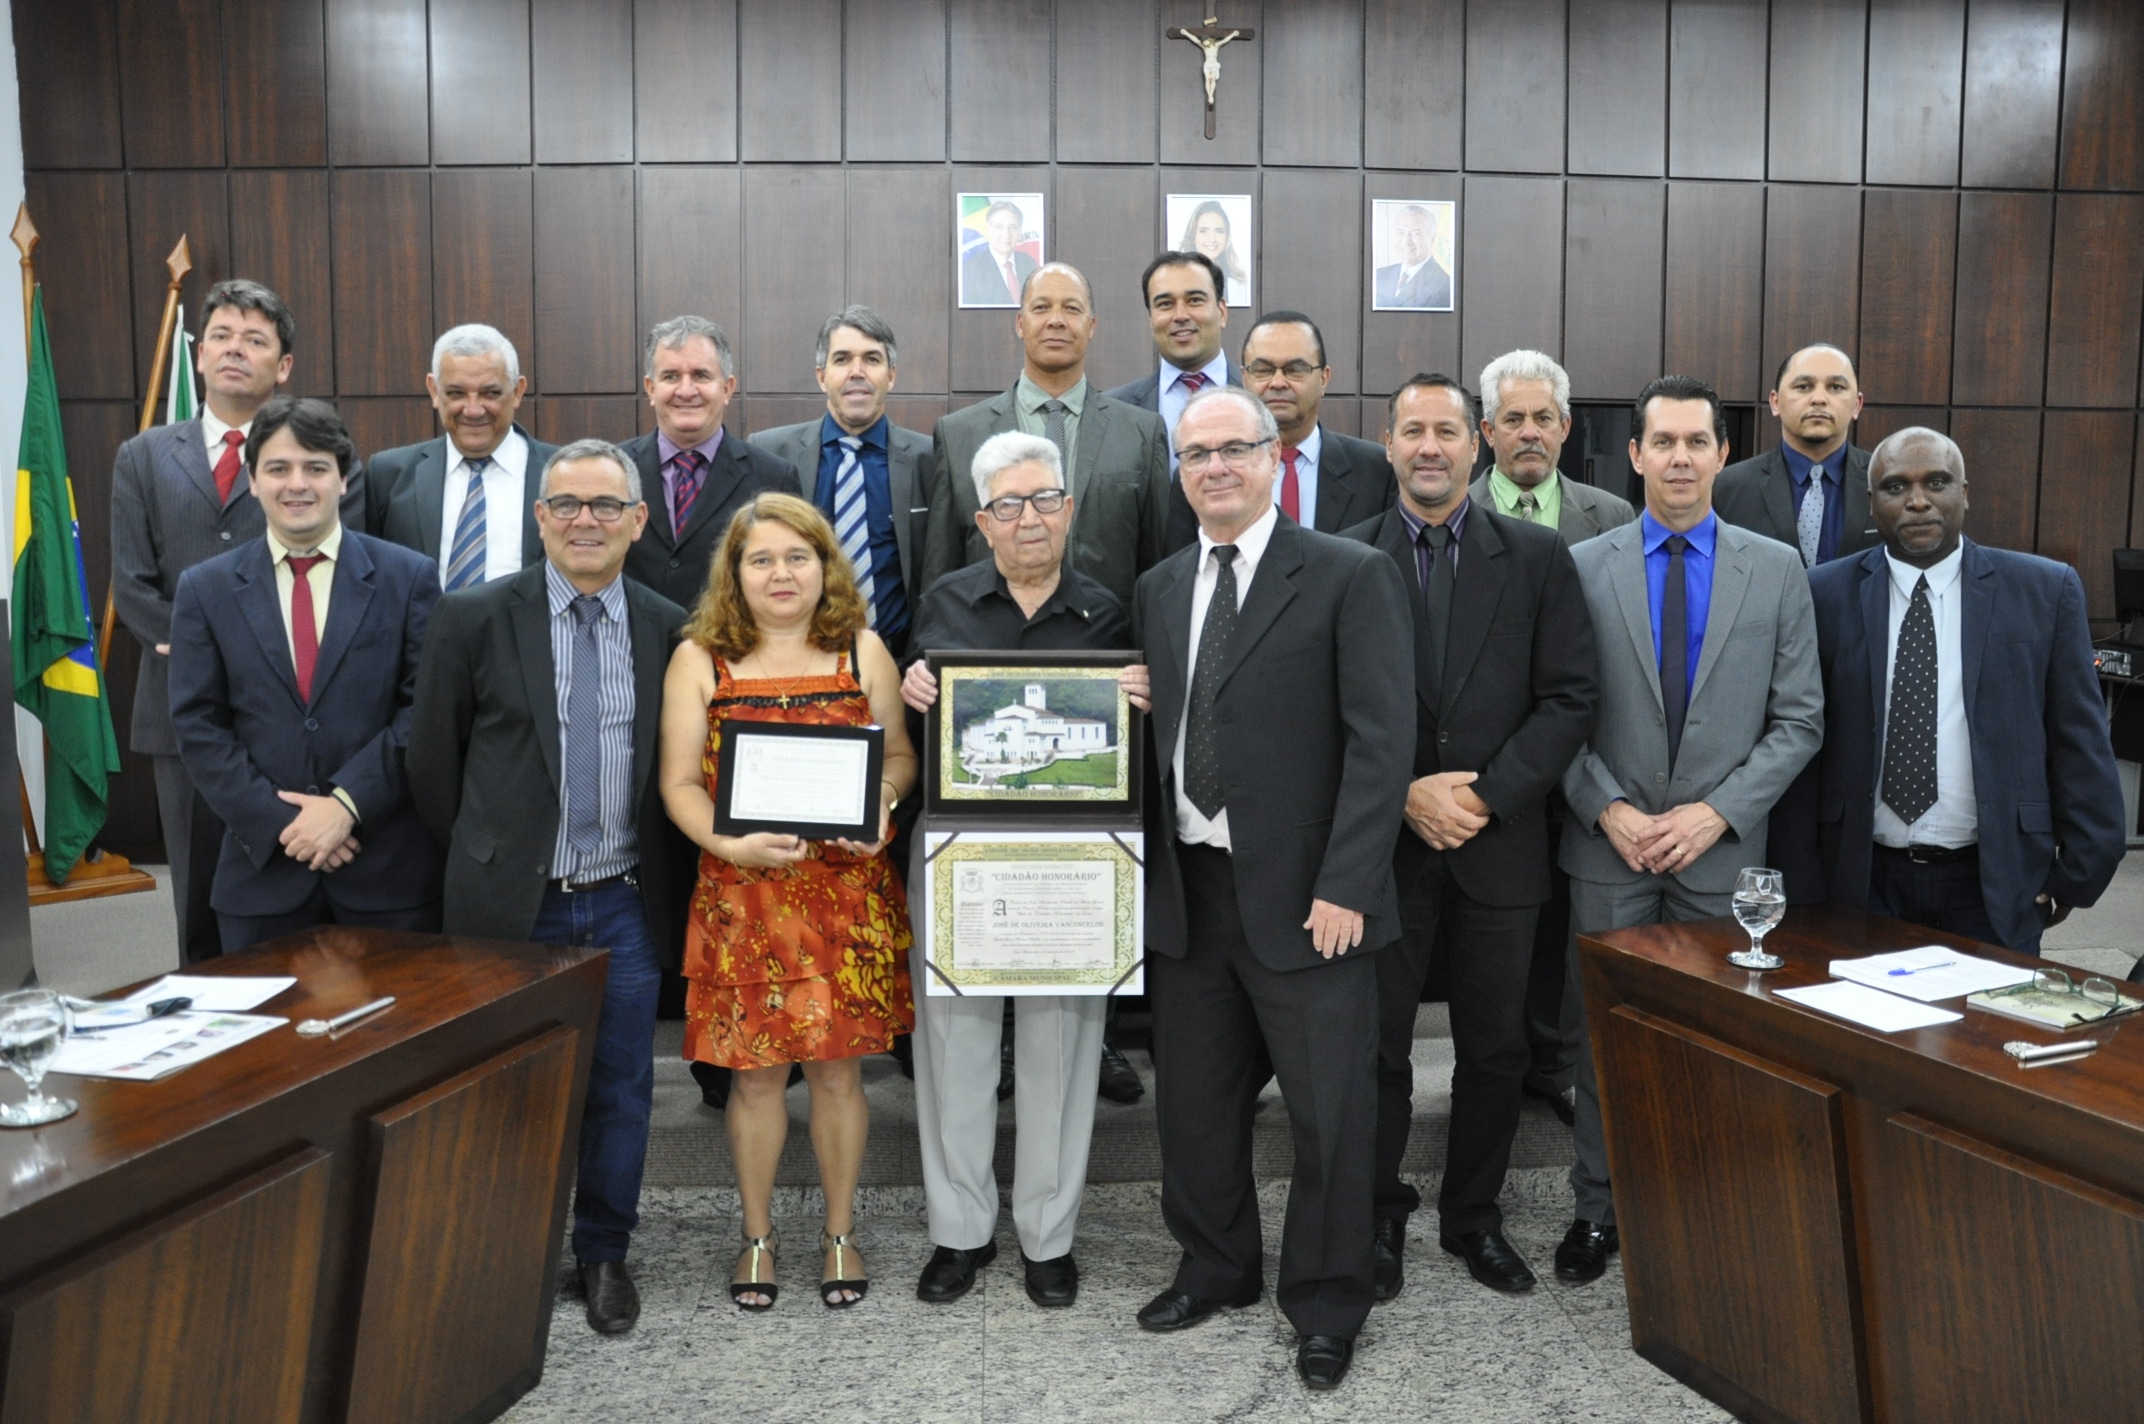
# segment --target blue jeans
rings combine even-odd
[[[578,1260],[590,1263],[624,1260],[637,1216],[652,1112],[653,1047],[660,969],[647,927],[639,887],[623,882],[576,894],[548,888],[530,938],[535,942],[606,947],[611,953],[582,1122],[574,1213],[573,1247]]]

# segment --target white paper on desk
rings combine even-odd
[[[290,1022],[286,1017],[183,1011],[144,1024],[66,1040],[49,1068],[52,1073],[143,1081],[155,1080]]]
[[[1934,1008],[1852,982],[1833,982],[1801,988],[1775,991],[1775,996],[1885,1033],[1921,1028],[1962,1020],[1963,1014]]]
[[[192,1010],[207,1012],[246,1013],[293,986],[298,981],[292,976],[199,976],[171,974],[128,996],[124,1003],[140,1005],[175,997],[190,998]]]
[[[1828,971],[1837,977],[1924,1002],[1933,1002],[2030,982],[2036,973],[2032,968],[2015,966],[1965,954],[1946,946],[1928,946],[1856,959],[1831,961]]]

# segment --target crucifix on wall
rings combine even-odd
[[[1185,39],[1197,45],[1203,52],[1202,70],[1205,93],[1205,114],[1204,137],[1209,140],[1215,139],[1215,97],[1220,74],[1219,50],[1225,45],[1239,39],[1247,41],[1255,38],[1255,30],[1248,28],[1221,29],[1216,15],[1209,13],[1200,28],[1172,27],[1165,29],[1165,39]]]

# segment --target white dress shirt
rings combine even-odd
[[[1211,556],[1216,543],[1201,529],[1198,542],[1199,562],[1194,582],[1186,666],[1185,714],[1180,719],[1172,757],[1178,838],[1185,843],[1231,849],[1226,807],[1210,820],[1191,802],[1185,790],[1185,746],[1191,680],[1195,672],[1203,624],[1217,584],[1219,563]],[[1234,540],[1237,552],[1233,563],[1239,611],[1248,596],[1252,582],[1278,521],[1278,508],[1271,508]]]
[[[212,473],[224,453],[226,433],[235,429],[242,437],[250,434],[250,421],[241,426],[231,426],[221,420],[204,403],[199,412],[205,447]]]
[[[1171,468],[1175,467],[1174,430],[1184,408],[1193,392],[1179,385],[1183,370],[1164,359],[1160,362],[1157,391],[1158,411],[1164,424],[1171,453]],[[1228,385],[1229,371],[1225,352],[1221,352],[1198,371],[1215,387]]]
[[[483,581],[487,582],[517,575],[523,567],[522,545],[525,511],[535,496],[527,481],[528,444],[519,431],[512,429],[492,453],[484,473],[486,540]],[[463,505],[467,495],[469,474],[468,459],[449,438],[445,443],[449,457],[443,488],[439,570],[443,587]]]
[[[1310,433],[1298,450],[1297,471],[1299,502],[1299,517],[1297,521],[1301,527],[1314,529],[1318,486],[1318,465],[1322,448],[1322,425],[1314,424]],[[1281,462],[1276,472],[1273,487],[1274,506],[1279,506],[1287,470],[1285,458],[1279,457]]]
[[[1885,554],[1890,580],[1884,695],[1887,720],[1891,670],[1895,664],[1900,632],[1919,579],[1926,573],[1937,644],[1937,800],[1913,824],[1907,825],[1881,798],[1882,772],[1880,753],[1876,773],[1875,842],[1895,849],[1917,844],[1957,849],[1977,842],[1977,812],[1970,738],[1962,689],[1962,546],[1925,571]]]

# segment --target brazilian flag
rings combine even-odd
[[[19,452],[14,521],[14,568],[11,609],[12,665],[15,701],[42,722],[49,748],[46,770],[45,863],[49,881],[63,883],[106,820],[108,778],[119,770],[119,755],[96,653],[76,510],[66,462],[60,411],[40,289],[33,298],[28,382]]]

